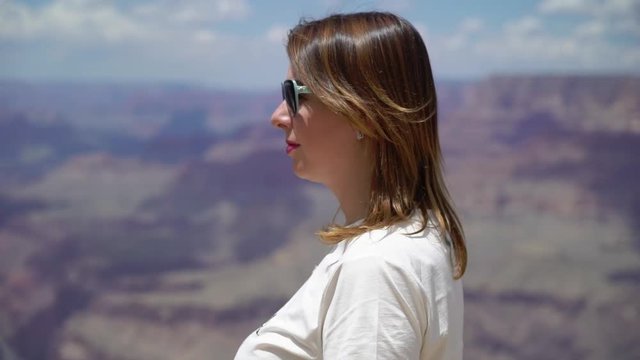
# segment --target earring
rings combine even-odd
[[[356,139],[360,141],[361,140],[364,138],[364,134],[362,132],[358,131],[356,131]]]

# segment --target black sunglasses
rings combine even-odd
[[[295,116],[297,114],[299,107],[299,94],[309,94],[311,93],[310,89],[306,86],[299,83],[295,80],[288,79],[290,80],[285,80],[282,84],[282,97],[286,102],[291,114],[291,116]]]

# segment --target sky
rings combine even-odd
[[[284,49],[284,40],[288,29],[295,25],[301,17],[320,18],[332,13],[374,10],[390,11],[406,18],[419,30],[426,42],[436,79],[476,79],[498,74],[640,74],[640,0],[381,0],[359,1],[332,0],[5,0],[0,0],[0,79],[40,81],[155,83],[186,83],[233,89],[270,89],[276,87],[285,75],[288,63]]]

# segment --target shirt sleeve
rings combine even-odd
[[[396,265],[390,263],[380,256],[366,256],[361,258],[345,260],[335,272],[328,285],[323,300],[326,307],[326,313],[322,327],[323,359],[419,359],[423,339],[427,324],[426,305],[419,282],[416,276]]]

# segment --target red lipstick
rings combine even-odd
[[[287,145],[286,150],[287,154],[291,153],[294,150],[300,146],[301,145],[294,142],[286,140]]]

